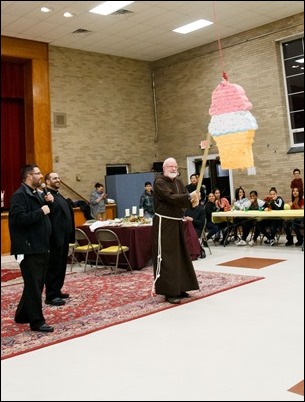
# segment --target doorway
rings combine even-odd
[[[234,188],[233,183],[232,170],[225,170],[221,168],[221,164],[220,159],[218,154],[212,154],[208,155],[202,183],[206,188],[206,194],[208,194],[215,188],[219,188],[223,197],[227,198],[230,203],[234,198]],[[197,156],[187,157],[187,163],[188,179],[191,174],[195,173],[199,175],[201,170],[202,162],[202,156]]]

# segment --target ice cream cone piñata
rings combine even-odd
[[[239,169],[253,167],[254,163],[252,149],[252,144],[254,140],[255,130],[258,128],[255,117],[251,114],[252,104],[248,99],[243,88],[240,85],[232,84],[225,80],[223,80],[212,93],[212,100],[209,112],[211,119],[208,130],[214,139],[219,151],[222,169]]]

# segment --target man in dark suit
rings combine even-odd
[[[15,191],[10,200],[9,221],[9,227],[11,243],[11,254],[15,256],[20,265],[22,275],[24,283],[23,292],[15,314],[15,322],[20,324],[29,323],[31,330],[43,332],[53,332],[54,328],[46,324],[42,310],[42,293],[44,285],[46,272],[48,267],[51,229],[50,209],[46,202],[52,203],[53,198],[51,194],[44,196],[38,189],[41,184],[42,175],[38,166],[34,164],[22,167],[21,171],[22,185]]]
[[[194,191],[197,191],[198,180],[199,178],[197,174],[193,173],[190,177],[190,182],[186,187],[186,188],[190,194]],[[206,190],[205,185],[202,184],[200,187],[200,204],[203,205],[204,205],[206,200],[205,201],[206,195]]]
[[[45,182],[47,187],[47,191],[51,193],[54,198],[54,202],[50,206],[51,212],[50,216],[52,225],[52,234],[50,240],[50,255],[49,264],[46,277],[46,304],[57,306],[61,306],[65,304],[65,299],[69,297],[69,293],[63,293],[61,290],[64,284],[66,272],[67,260],[69,248],[69,243],[74,243],[75,237],[74,212],[68,200],[59,193],[59,189],[61,181],[59,175],[52,171],[45,176]]]

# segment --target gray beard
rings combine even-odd
[[[168,173],[167,176],[172,179],[175,179],[176,178],[178,174],[176,173]]]

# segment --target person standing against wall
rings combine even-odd
[[[91,215],[93,219],[100,220],[105,220],[106,218],[106,212],[107,194],[104,193],[104,185],[100,183],[96,183],[95,185],[95,189],[91,194],[90,199],[90,203]]]
[[[183,222],[184,209],[199,205],[199,194],[195,191],[189,194],[181,180],[177,178],[178,172],[177,161],[173,158],[167,158],[163,164],[163,175],[158,176],[155,180],[154,185],[154,203],[155,215],[153,221],[153,256],[154,278],[154,293],[164,295],[166,301],[172,304],[179,304],[182,298],[189,297],[187,291],[200,289],[198,283],[194,268],[185,242]]]
[[[145,189],[143,193],[140,198],[139,209],[143,209],[144,211],[144,216],[151,218],[154,216],[153,196],[153,193],[152,186],[151,182],[145,182]]]
[[[54,328],[46,324],[42,309],[42,296],[49,259],[50,239],[52,228],[49,215],[50,209],[46,202],[52,203],[53,199],[51,194],[44,196],[38,189],[41,184],[42,175],[39,168],[36,164],[22,166],[21,172],[22,184],[13,194],[10,200],[9,219],[9,228],[11,243],[11,253],[19,261],[24,284],[23,292],[15,314],[15,322],[20,324],[29,323],[31,330],[43,332],[53,332]]]
[[[61,292],[64,282],[66,273],[67,259],[69,248],[69,243],[75,243],[75,234],[74,213],[70,204],[59,192],[61,181],[59,175],[54,172],[50,172],[45,177],[45,181],[48,191],[52,194],[54,201],[50,206],[51,213],[50,217],[52,225],[52,234],[50,240],[50,255],[48,268],[46,276],[46,296],[45,303],[54,306],[60,306],[65,304],[64,299],[68,298],[70,294]]]
[[[296,168],[293,171],[293,175],[294,177],[292,181],[291,182],[290,187],[292,191],[295,188],[299,188],[303,195],[304,191],[303,181],[301,177],[301,173],[300,169]]]

